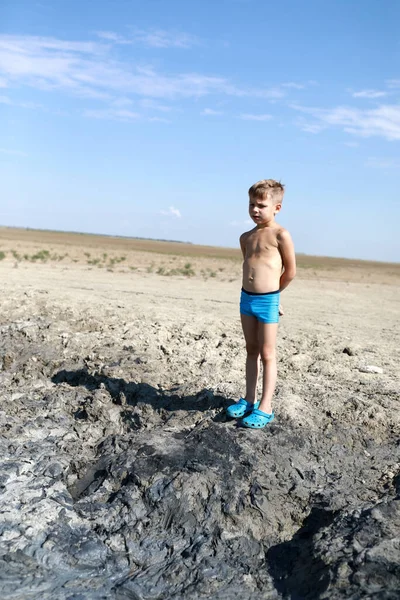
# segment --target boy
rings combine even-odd
[[[240,424],[252,428],[263,428],[274,419],[271,403],[276,383],[277,372],[275,347],[279,318],[279,306],[280,292],[286,288],[295,276],[296,272],[295,252],[290,234],[275,221],[275,215],[280,211],[284,193],[284,186],[279,182],[270,179],[260,181],[249,188],[249,213],[256,226],[251,230],[242,234],[240,238],[240,244],[243,255],[243,278],[240,305],[241,321],[246,344],[246,396],[233,405],[227,408],[227,414],[234,418],[241,418]],[[259,370],[259,357],[263,365],[262,396],[260,402],[256,402],[256,393]]]

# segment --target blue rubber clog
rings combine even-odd
[[[262,411],[257,408],[247,416],[241,420],[240,425],[251,428],[258,429],[265,427],[269,423],[274,419],[274,413],[269,414]]]
[[[253,404],[246,401],[245,399],[241,398],[238,402],[234,404],[227,407],[226,412],[229,417],[237,419],[244,417],[252,413],[253,410],[258,408],[260,403],[256,402]]]

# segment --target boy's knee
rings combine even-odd
[[[258,356],[260,352],[259,347],[257,343],[247,343],[246,345],[246,349],[247,355],[252,356]]]
[[[263,346],[260,350],[261,359],[263,363],[266,363],[272,361],[276,359],[276,352],[275,347]]]

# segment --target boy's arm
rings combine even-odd
[[[245,245],[246,237],[246,233],[243,233],[240,237],[240,245],[243,256],[243,259],[245,259],[246,252]]]
[[[296,262],[294,246],[292,239],[288,231],[284,230],[278,234],[278,245],[282,260],[284,271],[280,279],[280,291],[284,290],[294,278],[296,274]]]

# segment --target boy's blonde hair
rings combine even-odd
[[[261,180],[254,184],[250,187],[248,193],[250,198],[259,198],[263,199],[266,197],[270,198],[275,204],[281,204],[283,199],[284,191],[284,185],[279,182],[272,179],[267,179],[265,180]]]

